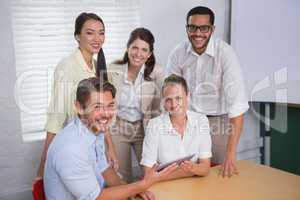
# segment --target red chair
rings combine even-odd
[[[218,166],[219,164],[211,162],[211,167]]]
[[[32,193],[34,200],[46,200],[44,190],[43,179],[40,179],[36,181],[33,185],[32,189]]]

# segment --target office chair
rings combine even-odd
[[[218,166],[219,164],[211,162],[211,167]]]
[[[32,193],[34,200],[46,200],[45,196],[43,183],[43,179],[41,179],[37,181],[33,184],[32,191]]]

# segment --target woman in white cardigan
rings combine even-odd
[[[125,180],[129,182],[132,181],[132,169],[131,148],[133,149],[139,162],[141,158],[143,140],[144,138],[144,129],[151,118],[160,114],[160,89],[162,84],[163,78],[162,68],[155,64],[155,58],[153,51],[154,38],[151,32],[144,28],[137,28],[131,32],[130,37],[127,43],[127,49],[124,55],[123,59],[119,60],[108,66],[108,79],[117,88],[117,97],[116,97],[118,108],[115,122],[111,130],[112,137],[119,163],[119,171]]]

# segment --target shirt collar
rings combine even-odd
[[[85,71],[89,73],[91,73],[95,74],[96,70],[96,68],[94,60],[92,62],[92,69],[90,69],[86,63],[82,54],[79,48],[76,48],[75,52],[75,56],[80,65],[81,68]]]
[[[214,57],[215,53],[215,49],[213,43],[214,45],[214,39],[215,38],[211,37],[208,43],[206,50],[205,49],[204,54],[207,54],[213,57]],[[191,42],[189,42],[187,47],[187,51],[188,53],[192,53],[198,56],[199,56],[192,47]]]
[[[164,118],[164,120],[162,121],[167,122],[164,124],[168,127],[165,128],[173,133],[174,133],[174,132],[170,130],[174,130],[173,125],[172,125],[170,117],[168,112],[166,112]],[[190,116],[192,116],[189,110],[187,110],[187,123],[186,128],[189,129],[187,128],[192,127],[196,125],[195,119],[192,117]]]
[[[145,65],[143,65],[138,73],[136,80],[140,79],[140,77],[144,77],[144,73]],[[128,69],[129,65],[127,64],[126,68],[125,66],[124,77],[124,82],[128,83]]]
[[[77,115],[74,119],[74,122],[78,129],[78,135],[80,135],[86,138],[87,138],[88,141],[92,143],[98,138],[96,137],[103,137],[104,135],[103,133],[99,133],[97,136],[89,130],[86,126],[80,119]]]
[[[192,127],[196,126],[197,122],[197,121],[193,116],[191,112],[191,111],[188,110],[187,112],[187,116],[188,120],[187,121],[188,127]]]

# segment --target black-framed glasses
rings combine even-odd
[[[207,33],[211,30],[212,26],[210,25],[203,25],[199,26],[191,24],[187,24],[189,25],[186,25],[186,28],[189,33],[194,33],[198,30],[196,29],[199,29],[201,33]]]

